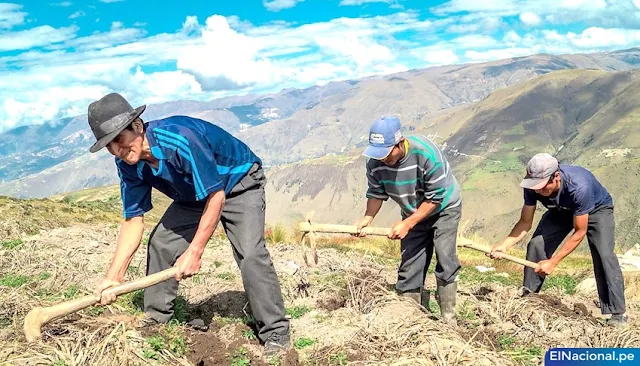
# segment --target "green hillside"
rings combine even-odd
[[[640,141],[636,137],[640,130],[636,126],[639,72],[609,72],[590,70],[572,70],[554,72],[494,92],[484,99],[467,107],[442,111],[433,117],[421,120],[417,129],[406,133],[423,133],[446,147],[456,175],[463,188],[463,221],[469,221],[466,230],[479,235],[490,242],[496,242],[507,234],[517,219],[522,203],[522,192],[518,184],[523,175],[526,161],[535,153],[544,152],[556,154],[562,162],[580,164],[592,170],[611,192],[616,202],[617,237],[619,248],[627,248],[640,241],[640,233],[637,229],[637,173]],[[345,223],[353,223],[364,212],[366,183],[363,158],[359,155],[362,149],[350,150],[344,158],[333,157],[273,168],[269,174],[268,197],[272,206],[270,220],[291,222],[304,216],[307,211],[315,210],[317,220]],[[399,211],[392,201],[388,201],[374,223],[381,226],[390,225],[398,219]]]
[[[593,70],[569,70],[554,72],[496,91],[484,99],[467,107],[444,110],[420,121],[416,129],[406,133],[424,133],[445,146],[457,177],[462,184],[464,204],[463,221],[469,221],[465,229],[493,243],[505,236],[517,219],[522,202],[522,192],[518,185],[523,174],[526,161],[537,152],[555,153],[562,162],[583,165],[592,170],[611,192],[616,202],[616,237],[621,248],[627,248],[640,241],[640,233],[637,229],[638,188],[636,184],[640,159],[637,120],[640,116],[637,105],[640,72],[608,72]],[[351,149],[340,155],[332,155],[267,169],[267,219],[270,224],[282,223],[292,227],[309,211],[315,211],[316,222],[352,223],[363,214],[366,185],[361,149]],[[120,205],[117,185],[58,195],[54,199],[85,205],[110,202],[113,207]],[[398,220],[398,209],[390,200],[373,223],[379,226],[387,226]],[[150,215],[149,222],[157,221],[170,200],[156,191],[153,196],[156,208]]]

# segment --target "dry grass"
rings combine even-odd
[[[516,297],[518,276],[522,269],[507,262],[494,262],[479,252],[460,250],[466,280],[460,282],[458,305],[459,326],[453,327],[441,323],[436,307],[423,308],[406,298],[398,297],[393,289],[396,273],[398,242],[382,240],[345,238],[332,244],[330,236],[320,240],[318,267],[303,266],[299,244],[271,243],[269,247],[281,281],[295,339],[312,338],[316,343],[299,351],[304,365],[539,365],[545,351],[551,347],[640,347],[640,333],[635,322],[638,304],[635,298],[629,298],[629,311],[634,325],[623,331],[604,327],[601,320],[574,311],[574,303],[584,303],[596,315],[600,314],[590,302],[594,299],[569,295],[559,287],[544,292],[554,298],[532,297]],[[43,342],[33,346],[26,344],[21,330],[24,317],[33,306],[45,306],[90,293],[96,279],[101,276],[113,250],[116,230],[108,224],[54,229],[33,238],[24,237],[22,241],[0,246],[0,364],[19,365],[43,364],[66,365],[135,365],[158,364],[189,365],[185,349],[170,346],[169,337],[162,343],[153,343],[134,326],[141,306],[135,295],[121,297],[117,303],[107,308],[93,307],[45,326]],[[202,273],[181,286],[188,307],[214,306],[217,320],[244,325],[246,299],[236,294],[242,294],[242,283],[226,238],[221,233],[208,247]],[[143,249],[133,260],[129,278],[143,276],[145,253]],[[474,265],[494,266],[497,272],[506,272],[512,277],[507,280],[475,271]],[[640,276],[626,276],[627,294],[638,290]],[[585,263],[567,262],[565,275],[583,272]],[[176,337],[189,348],[192,344],[177,325]],[[284,268],[294,262],[300,265],[295,274],[285,274]],[[215,335],[222,339],[230,339],[228,326]],[[246,346],[248,355],[261,351],[257,345]],[[167,333],[168,328],[161,328],[157,336]]]
[[[286,228],[281,224],[276,224],[274,225],[268,225],[265,231],[265,241],[270,244],[278,244],[288,242],[290,242],[291,238]]]
[[[117,223],[121,220],[118,206],[112,202],[85,204],[69,202],[56,202],[45,199],[38,199],[22,200],[5,197],[0,197],[0,242],[13,239],[17,239],[27,235],[37,234],[39,232],[61,227],[67,227],[75,223]]]

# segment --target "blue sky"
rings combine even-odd
[[[291,87],[306,87],[331,81],[385,74],[438,65],[488,61],[545,52],[555,54],[608,51],[638,46],[640,42],[640,0],[438,0],[309,0],[175,1],[113,0],[65,1],[32,0],[0,4],[0,131],[23,124],[38,123],[86,113],[87,104],[111,91],[119,91],[135,105],[182,99],[207,100],[227,95],[274,91]]]

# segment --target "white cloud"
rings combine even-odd
[[[456,45],[456,47],[463,48],[471,49],[484,48],[489,48],[497,45],[499,43],[493,38],[488,36],[478,35],[466,35],[454,39],[450,41],[452,43]]]
[[[206,24],[202,32],[201,40],[196,44],[187,47],[177,56],[177,67],[181,69],[194,74],[196,78],[205,89],[212,90],[235,89],[251,86],[257,83],[271,83],[279,79],[279,72],[270,60],[257,56],[261,46],[255,39],[239,33],[231,29],[225,17],[216,15],[207,19]]]
[[[477,16],[481,19],[487,17],[511,17],[526,13],[534,14],[552,24],[568,24],[576,22],[584,22],[594,26],[611,27],[640,27],[640,17],[636,16],[637,9],[631,0],[537,0],[533,1],[525,0],[488,0],[480,2],[473,0],[453,0],[438,6],[432,7],[429,11],[441,16],[460,15],[463,19],[465,15]],[[526,15],[522,21],[526,22],[527,18],[535,22],[534,16]]]
[[[30,123],[42,123],[62,117],[61,111],[69,110],[74,111],[73,106],[81,104],[86,105],[92,100],[99,98],[109,91],[106,88],[98,86],[87,86],[69,85],[65,86],[31,90],[27,92],[16,93],[17,95],[8,97],[4,101],[0,110],[0,120],[2,120],[2,127],[9,128],[29,122]]]
[[[482,1],[468,0],[452,0],[442,5],[434,7],[432,10],[438,14],[447,14],[465,12],[484,12],[501,11],[514,8],[514,0],[486,0]]]
[[[275,12],[285,9],[295,7],[298,3],[303,1],[305,0],[263,0],[263,5],[265,6],[267,10],[272,11],[277,11]]]
[[[640,9],[640,0],[633,0],[633,2],[634,6],[638,9]]]
[[[561,0],[559,3],[560,7],[563,7],[569,9],[583,9],[587,8],[590,9],[602,9],[606,8],[607,4],[606,0]]]
[[[554,45],[556,47],[561,47],[567,51],[592,52],[606,50],[610,50],[633,47],[637,47],[640,43],[640,30],[632,29],[619,29],[613,28],[607,29],[596,27],[590,27],[579,33],[569,32],[562,34],[554,30],[543,30],[541,33],[543,37],[539,40],[540,44]]]
[[[453,50],[449,49],[441,50],[426,51],[422,57],[429,65],[434,66],[453,64],[459,62],[459,57],[455,54]]]
[[[477,17],[467,16],[455,17],[448,18],[448,23],[453,23],[446,28],[447,32],[454,33],[489,33],[501,27],[504,23],[500,17],[490,16],[484,16],[479,19]]]
[[[488,61],[492,60],[501,59],[511,58],[521,56],[529,55],[538,51],[528,48],[512,47],[514,48],[497,49],[493,49],[485,51],[475,51],[473,50],[465,52],[465,57],[471,61],[478,62]]]
[[[211,16],[201,25],[196,17],[186,17],[181,30],[147,37],[144,30],[136,27],[125,27],[121,22],[113,22],[110,31],[77,37],[75,27],[56,29],[46,26],[7,34],[0,42],[1,46],[26,49],[37,44],[43,48],[0,58],[0,100],[9,102],[0,106],[0,129],[26,123],[37,123],[85,109],[89,100],[109,91],[118,91],[130,96],[133,103],[148,103],[190,98],[206,100],[232,92],[267,91],[287,87],[304,87],[333,80],[342,80],[409,70],[408,65],[397,60],[403,51],[392,51],[397,45],[389,41],[394,33],[409,30],[424,31],[432,29],[432,21],[419,21],[417,13],[407,12],[361,19],[340,18],[329,21],[296,26],[283,22],[276,22],[258,27],[234,17]],[[70,97],[59,91],[67,87],[76,89],[85,99]],[[47,108],[42,107],[44,95],[48,97]]]
[[[640,30],[618,29],[606,29],[595,27],[590,27],[582,32],[581,34],[577,34],[570,32],[564,36],[574,45],[581,48],[594,49],[608,47],[626,47],[630,45],[638,45],[640,42]]]
[[[121,44],[130,43],[142,37],[146,33],[142,30],[137,28],[123,28],[121,23],[113,22],[110,32],[99,32],[88,36],[71,39],[61,45],[62,48],[72,47],[78,50],[103,49],[105,52],[109,52],[109,47],[113,47]]]
[[[100,2],[105,3],[112,3],[126,1],[124,0],[99,0]]]
[[[89,102],[110,91],[118,91],[130,99],[132,104],[153,103],[181,99],[208,100],[233,93],[266,92],[292,87],[304,87],[340,80],[405,71],[410,68],[491,60],[541,52],[558,53],[583,52],[637,46],[639,39],[637,31],[620,27],[595,26],[576,33],[558,33],[547,18],[565,13],[540,9],[550,4],[552,0],[541,0],[537,8],[517,0],[480,2],[455,1],[455,7],[475,7],[478,11],[422,20],[419,12],[409,11],[380,16],[357,18],[342,17],[327,21],[300,25],[279,21],[257,26],[236,16],[225,17],[216,15],[199,20],[196,16],[185,17],[180,30],[148,36],[141,23],[128,27],[121,22],[112,22],[109,30],[79,37],[75,27],[57,28],[42,26],[19,31],[0,33],[0,51],[11,49],[12,53],[0,57],[0,129],[27,123],[36,123],[84,111]],[[514,29],[501,35],[507,22],[527,12],[535,13],[546,28],[531,26],[517,33]],[[597,8],[598,4],[583,3],[581,11],[568,9],[578,3],[555,0],[566,12],[581,13],[583,9]],[[12,7],[11,13],[19,12],[21,8]],[[611,12],[608,6],[602,13]],[[627,6],[635,8],[629,0]],[[504,18],[509,12],[511,19]]]
[[[9,29],[14,26],[23,24],[27,13],[20,11],[22,9],[22,5],[9,3],[0,3],[0,29]]]
[[[316,37],[315,42],[321,48],[324,53],[331,55],[342,56],[354,61],[360,67],[366,67],[377,61],[392,61],[394,58],[390,49],[370,39],[362,39],[355,35],[346,35],[342,38],[328,36],[330,37]]]
[[[541,21],[540,17],[535,13],[531,12],[522,12],[519,17],[520,21],[526,25],[535,26],[540,25]]]
[[[63,1],[65,2],[56,3],[50,4],[54,6],[68,7],[74,4],[72,4],[72,3],[68,1]]]
[[[538,0],[534,1],[524,0],[487,0],[480,2],[473,0],[453,0],[431,9],[438,14],[450,14],[466,12],[474,13],[479,12],[490,12],[508,14],[514,14],[528,11],[537,12],[552,12],[558,9],[569,9],[573,10],[580,9],[581,11],[604,10],[607,6],[606,0]],[[610,5],[622,5],[623,1],[612,0]]]
[[[65,28],[59,28],[57,29],[47,25],[45,25],[23,31],[0,34],[0,51],[23,50],[29,49],[33,47],[38,47],[50,45],[72,39],[78,28],[73,26]]]
[[[68,17],[71,19],[73,19],[81,17],[86,15],[87,14],[83,11],[77,11],[75,12]]]
[[[391,0],[341,0],[339,4],[341,6],[358,6],[367,3],[394,3],[397,1]]]
[[[195,31],[199,31],[199,24],[198,20],[196,16],[187,16],[185,21],[182,26],[182,31],[187,34],[192,32]]]
[[[511,30],[504,35],[503,40],[506,43],[514,44],[519,43],[522,39],[515,31]]]
[[[136,93],[143,102],[147,104],[163,102],[170,98],[174,98],[180,95],[196,95],[202,93],[201,85],[195,80],[194,76],[180,71],[157,72],[149,74],[144,73],[139,67],[132,76],[131,79],[132,84],[142,86],[142,89],[137,89]]]

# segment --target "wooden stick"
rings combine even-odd
[[[304,233],[312,231],[316,233],[336,233],[353,234],[357,234],[357,226],[355,225],[322,224],[311,224],[307,222],[301,222],[298,226],[298,230]],[[391,228],[369,227],[364,227],[360,232],[366,235],[383,236],[388,236],[391,231]]]
[[[357,234],[357,225],[321,224],[311,224],[307,222],[301,222],[298,226],[299,230],[304,233],[312,232],[319,233],[332,233]],[[490,248],[476,244],[467,239],[459,238],[458,242],[458,246],[472,249],[489,254],[491,253],[491,248]],[[366,235],[383,236],[388,236],[391,230],[390,228],[372,227],[364,227],[361,232]],[[508,260],[515,263],[529,267],[534,269],[537,268],[537,263],[507,254],[502,253],[502,259]]]
[[[472,249],[483,252],[487,254],[491,254],[491,248],[479,245],[474,243],[469,240],[464,239],[459,242],[458,246]],[[517,257],[507,254],[502,253],[502,258],[499,259],[505,259],[534,269],[537,268],[537,263],[533,262]]]
[[[33,308],[27,315],[24,322],[24,330],[27,342],[32,342],[41,338],[41,327],[45,324],[100,302],[95,295],[88,295],[80,298],[64,302],[45,308],[39,307]],[[175,277],[177,269],[176,266],[163,271],[128,282],[105,290],[104,294],[113,294],[117,296],[148,287]]]
[[[308,249],[307,242],[310,243],[313,262],[314,265],[318,263],[318,258],[315,237],[313,230],[302,233],[301,243],[303,250],[303,257],[304,261],[307,266],[311,266],[309,259],[307,255]],[[307,213],[305,220],[306,223],[311,224],[315,211],[311,211]]]

